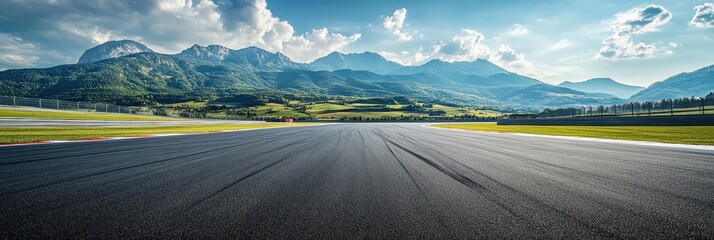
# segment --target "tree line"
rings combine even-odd
[[[512,118],[541,118],[564,117],[589,116],[609,116],[632,115],[650,115],[656,113],[668,113],[671,115],[682,112],[700,112],[705,115],[705,106],[714,105],[714,92],[710,92],[707,96],[699,97],[695,96],[671,99],[663,99],[659,101],[649,101],[641,102],[637,101],[628,103],[608,105],[588,106],[560,108],[551,109],[547,107],[538,114],[513,116]]]

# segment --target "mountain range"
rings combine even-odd
[[[333,52],[310,63],[297,63],[281,53],[274,53],[255,47],[250,47],[236,50],[217,45],[201,46],[196,44],[178,54],[163,54],[155,52],[142,44],[131,40],[109,41],[88,50],[80,57],[79,63],[40,69],[15,69],[0,72],[0,95],[54,98],[73,100],[118,102],[151,103],[161,96],[169,95],[180,96],[200,94],[205,95],[227,95],[238,92],[253,91],[267,91],[360,97],[404,96],[455,102],[465,104],[553,107],[575,105],[620,103],[638,87],[620,84],[612,80],[591,80],[580,83],[564,83],[558,86],[549,85],[538,80],[510,72],[484,59],[472,61],[452,62],[433,60],[418,66],[404,66],[388,60],[376,53],[369,52],[348,54]],[[666,83],[673,81],[697,81],[707,83],[704,88],[711,90],[711,66],[706,71],[701,70],[692,75],[679,75],[656,84],[642,91],[649,94],[636,94],[632,99],[649,99],[678,94],[690,95],[699,92],[686,89],[690,84]],[[671,90],[658,90],[652,87]]]
[[[306,68],[313,70],[319,70],[330,71],[346,69],[368,71],[379,74],[390,74],[398,69],[402,68],[402,65],[386,59],[382,56],[376,53],[371,52],[355,53],[346,54],[338,52],[333,52],[323,57],[315,60],[309,64]]]
[[[591,93],[603,93],[612,95],[616,97],[626,99],[644,89],[644,87],[634,86],[623,84],[616,81],[610,78],[595,78],[580,82],[574,82],[566,81],[556,86],[568,88],[579,91]]]
[[[714,65],[712,65],[692,72],[682,73],[676,75],[655,83],[643,90],[632,96],[630,99],[636,101],[659,100],[667,98],[692,97],[702,97],[714,91]]]

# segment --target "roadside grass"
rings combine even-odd
[[[181,119],[165,117],[124,114],[98,113],[71,112],[69,111],[39,111],[15,109],[0,109],[0,117],[34,118],[55,119],[72,119],[105,120],[141,120],[150,121],[154,120],[175,121],[180,121]]]
[[[497,125],[494,123],[472,123],[460,124],[434,124],[431,126],[445,128],[481,131],[512,133],[519,133],[566,136],[587,137],[611,139],[644,141],[685,144],[708,145],[714,145],[714,126],[542,126],[520,125]]]
[[[198,125],[172,126],[130,127],[51,127],[29,128],[0,128],[0,144],[37,142],[41,141],[60,140],[76,140],[100,138],[113,137],[122,137],[141,136],[157,134],[199,133],[229,130],[236,130],[281,127],[293,127],[314,125],[314,123],[256,123],[254,124],[220,124]]]

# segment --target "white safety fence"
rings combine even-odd
[[[62,100],[50,99],[33,98],[9,96],[0,96],[0,105],[20,107],[32,107],[49,109],[74,111],[93,112],[121,113],[130,114],[135,114],[142,112],[151,111],[147,108],[143,107],[132,107],[109,104],[66,101]]]

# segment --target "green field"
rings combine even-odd
[[[359,103],[340,104],[334,103],[316,103],[307,105],[306,113],[317,118],[326,119],[361,117],[369,117],[373,118],[386,117],[415,116],[427,116],[428,112],[414,112],[402,110],[407,105],[391,104],[386,105]],[[502,115],[502,113],[488,110],[477,110],[465,108],[459,108],[433,104],[432,108],[426,108],[427,111],[436,111],[440,110],[445,112],[445,116],[449,117],[458,116],[469,114],[481,117],[497,117]]]
[[[209,103],[206,101],[191,101],[187,102],[178,103],[170,104],[166,104],[169,106],[180,106],[199,107],[204,107]]]
[[[306,117],[309,115],[297,111],[293,108],[287,106],[283,104],[272,103],[268,103],[267,105],[254,107],[253,106],[254,112],[260,116],[288,117]]]
[[[342,118],[365,117],[375,118],[384,117],[415,116],[422,116],[426,114],[422,113],[399,111],[404,106],[395,104],[391,105],[368,104],[362,103],[341,104],[333,103],[316,103],[307,105],[306,113],[312,116],[314,116],[320,119],[338,119]]]
[[[501,113],[496,111],[488,110],[478,110],[462,108],[457,108],[446,106],[435,104],[434,104],[432,108],[434,110],[441,110],[445,111],[447,116],[454,116],[468,114],[474,115],[480,117],[498,117],[504,115]]]
[[[237,130],[263,128],[284,127],[293,127],[315,125],[310,123],[258,123],[254,124],[222,124],[200,125],[176,126],[127,127],[63,127],[21,128],[0,128],[0,144],[17,143],[23,143],[54,140],[75,140],[99,138],[110,137],[118,137],[141,136],[157,134],[195,133],[208,132],[212,132],[228,130]]]
[[[433,124],[434,127],[480,131],[515,133],[522,133],[548,135],[587,137],[626,140],[647,141],[669,143],[691,144],[702,145],[714,145],[714,126],[542,126],[520,125],[497,125],[494,123],[469,123],[467,124]]]
[[[65,119],[75,119],[98,120],[144,120],[148,121],[155,120],[165,120],[172,121],[181,120],[181,119],[165,117],[138,115],[123,114],[101,113],[87,113],[81,112],[59,111],[37,111],[21,109],[0,109],[0,117],[36,118]]]
[[[346,103],[342,101],[331,100],[319,102],[304,102],[292,100],[286,104],[280,103],[268,103],[264,105],[257,106],[237,107],[245,104],[238,103],[209,101],[210,102],[187,102],[168,105],[175,107],[180,106],[187,107],[226,106],[232,109],[242,110],[243,112],[248,111],[257,116],[266,117],[292,117],[311,118],[329,120],[334,119],[357,118],[361,117],[365,118],[398,117],[425,117],[429,115],[429,112],[438,111],[443,111],[446,117],[462,116],[467,114],[479,117],[496,117],[504,115],[500,112],[489,110],[478,110],[465,107],[453,107],[437,104],[429,104],[428,107],[423,107],[418,112],[412,109],[406,110],[410,106],[396,103],[383,104],[367,103]],[[219,111],[209,112],[209,116],[217,118],[226,117],[226,113]],[[428,105],[419,103],[420,107]]]

